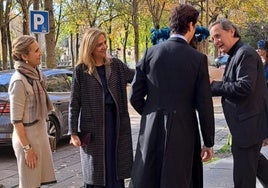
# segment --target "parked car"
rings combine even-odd
[[[222,55],[216,58],[215,61],[215,65],[217,68],[224,67],[227,63],[229,56],[230,55],[224,54],[226,55]]]
[[[47,123],[48,129],[48,134],[56,137],[57,141],[63,137],[67,136],[68,126],[68,111],[70,96],[71,85],[72,75],[72,71],[65,69],[44,69],[43,72],[46,77],[47,85],[47,90],[50,98],[54,106],[54,110],[49,113],[49,119]],[[13,127],[10,121],[10,108],[8,92],[9,83],[14,70],[10,70],[8,71],[0,71],[0,145],[11,145],[11,138]]]

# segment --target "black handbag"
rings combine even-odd
[[[89,146],[92,138],[91,133],[87,133],[82,132],[78,133],[78,136],[80,140],[81,144],[81,146]]]

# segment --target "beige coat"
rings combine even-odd
[[[56,182],[52,158],[52,154],[50,148],[47,131],[46,120],[44,119],[30,126],[25,126],[25,131],[31,145],[34,150],[37,154],[38,158],[37,168],[31,170],[25,163],[25,155],[22,147],[20,143],[17,135],[15,131],[13,132],[12,141],[13,148],[17,159],[18,170],[19,176],[19,188],[34,188],[42,186],[40,185]],[[35,120],[32,114],[36,114],[32,109],[36,109],[35,102],[32,101],[33,97],[33,92],[29,83],[21,81],[26,78],[17,72],[13,76],[11,80],[9,91],[10,101],[10,106],[11,122],[18,122],[29,123]]]

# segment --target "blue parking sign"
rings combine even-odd
[[[48,11],[47,11],[34,10],[30,11],[30,32],[35,33],[48,33],[49,31],[49,16]]]

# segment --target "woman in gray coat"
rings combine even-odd
[[[91,28],[85,33],[80,46],[78,65],[75,67],[73,77],[70,107],[69,126],[69,133],[71,136],[71,143],[75,146],[79,146],[80,150],[83,176],[84,178],[85,187],[92,188],[124,188],[124,179],[129,178],[133,160],[133,155],[131,134],[130,121],[127,103],[127,96],[126,85],[132,81],[135,71],[130,69],[123,63],[119,59],[111,58],[106,53],[107,50],[106,37],[105,33],[96,28]]]

